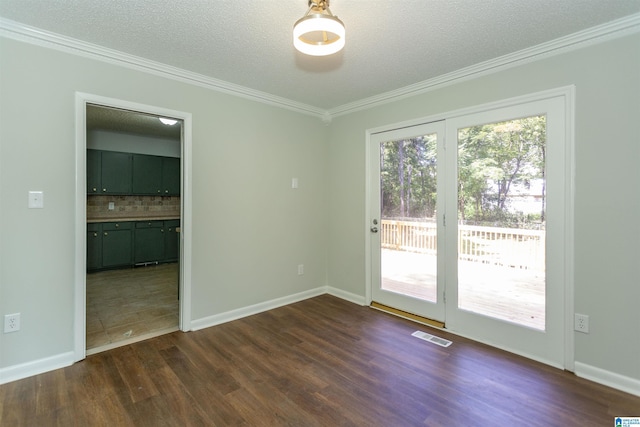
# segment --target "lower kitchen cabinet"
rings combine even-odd
[[[102,267],[107,268],[130,265],[132,261],[132,227],[133,223],[129,222],[106,223],[102,224]]]
[[[149,221],[91,223],[87,224],[87,271],[124,267],[130,267],[136,264],[171,262],[179,261],[179,233],[175,231],[180,225],[180,220],[154,220]]]
[[[133,222],[114,222],[112,223],[92,223],[87,225],[87,270],[93,270],[128,266],[132,264],[132,230]]]
[[[86,262],[87,266],[87,270],[93,270],[102,268],[102,228],[101,224],[87,224],[87,238],[86,242],[87,248],[87,257]]]
[[[171,220],[169,221],[164,221],[165,237],[165,260],[168,262],[173,262],[178,261],[179,256],[179,252],[180,234],[177,230],[180,226],[180,220]]]
[[[160,262],[165,260],[165,238],[164,221],[143,221],[136,222],[134,242],[134,264],[152,262]]]

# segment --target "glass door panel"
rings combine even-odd
[[[458,308],[540,330],[545,330],[545,224],[546,188],[545,165],[546,141],[546,115],[537,115],[502,122],[485,124],[458,129]]]
[[[437,195],[441,181],[438,160],[439,150],[443,150],[443,122],[386,132],[372,136],[370,149],[372,201],[372,255],[374,259],[372,295],[374,301],[415,314],[442,321],[444,317],[443,280],[438,273],[445,270],[439,267],[443,260],[438,258],[443,239],[439,235],[438,209],[440,205]]]
[[[560,367],[564,364],[565,344],[566,214],[568,187],[571,170],[565,139],[565,100],[562,95],[451,118],[446,121],[447,141],[447,170],[452,178],[447,183],[446,204],[447,216],[446,245],[448,249],[446,269],[446,327],[456,333]]]

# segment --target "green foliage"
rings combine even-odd
[[[459,219],[469,223],[526,228],[535,228],[544,221],[544,192],[540,200],[540,214],[526,214],[513,210],[510,205],[514,188],[524,188],[533,180],[545,180],[546,116],[542,115],[458,129],[458,197]],[[419,218],[431,218],[435,215],[437,180],[436,135],[425,135],[403,140],[381,143],[382,217]]]
[[[436,159],[437,143],[435,135],[424,135],[405,140],[385,142],[381,144],[382,211],[383,217],[402,217],[425,218],[434,216],[436,203]]]

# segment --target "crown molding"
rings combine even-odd
[[[313,116],[318,118],[328,125],[336,117],[386,104],[499,71],[628,35],[640,32],[640,14],[635,14],[523,50],[487,61],[392,91],[387,92],[327,110],[245,87],[125,53],[32,27],[0,17],[0,35],[9,38],[141,71],[220,92]]]
[[[408,86],[350,103],[328,110],[328,114],[332,118],[375,107],[465,81],[489,74],[535,61],[629,35],[640,32],[640,14],[636,14],[594,27],[526,49],[490,60]]]
[[[0,36],[97,60],[152,74],[228,94],[317,117],[322,120],[326,120],[326,110],[267,93],[259,91],[175,67],[72,38],[43,30],[0,17]]]

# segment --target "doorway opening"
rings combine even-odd
[[[80,361],[87,355],[178,330],[190,330],[190,221],[191,211],[190,176],[191,116],[187,113],[78,93],[76,99],[77,126],[76,143],[77,185],[76,289],[75,358]]]
[[[182,120],[92,104],[86,106],[87,164],[87,212],[86,345],[87,355],[179,329],[179,276],[178,271],[180,216],[180,161],[182,138]]]

